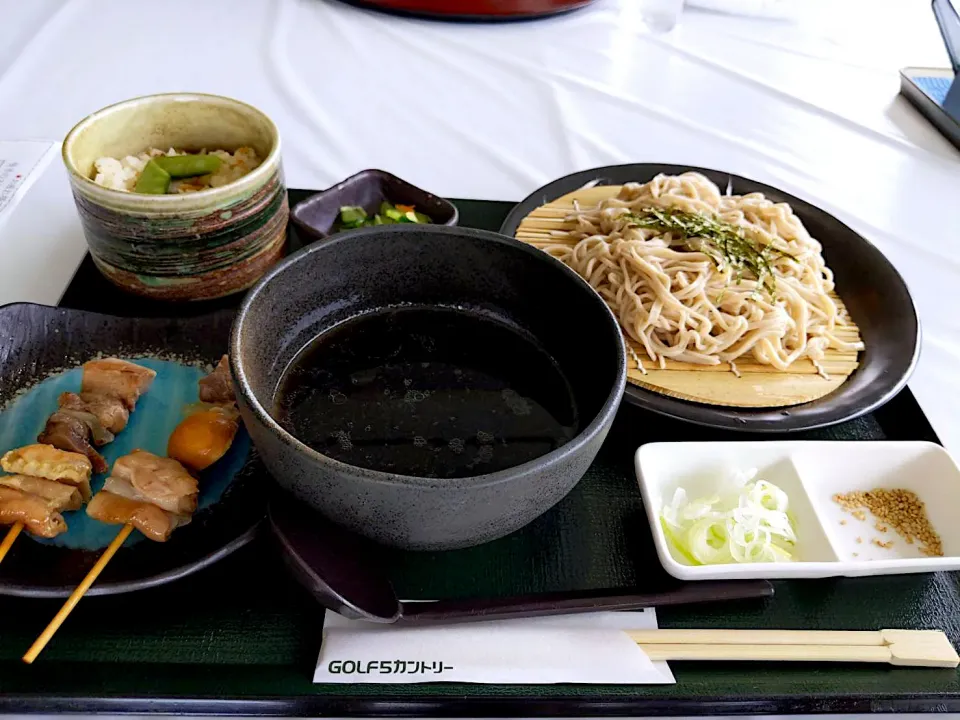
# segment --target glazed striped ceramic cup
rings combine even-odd
[[[160,94],[133,99],[99,110],[77,124],[65,138],[62,153],[87,242],[96,266],[112,282],[126,291],[155,299],[176,301],[212,299],[247,289],[282,256],[289,211],[281,164],[279,130],[260,110],[234,99],[204,94]],[[96,159],[103,157],[121,158],[154,148],[193,151],[232,150],[244,146],[252,147],[262,161],[253,171],[223,186],[184,194],[150,195],[107,188],[94,182]]]

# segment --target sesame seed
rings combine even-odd
[[[864,520],[866,514],[859,508],[864,508],[877,518],[876,529],[881,532],[887,532],[888,527],[893,528],[909,545],[919,541],[921,553],[928,556],[944,556],[941,538],[929,522],[923,501],[913,492],[905,489],[886,489],[878,488],[868,492],[856,491],[845,494],[835,494],[832,499],[844,509],[859,519]],[[882,542],[875,538],[872,542],[879,547],[888,548],[893,545],[893,541]],[[862,542],[862,538],[857,538],[857,543]]]

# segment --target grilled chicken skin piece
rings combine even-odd
[[[90,480],[93,468],[90,459],[83,454],[59,449],[51,445],[37,443],[8,451],[0,459],[0,466],[6,472],[51,480],[76,487],[84,501],[90,499]]]
[[[39,497],[52,509],[59,512],[76,510],[83,506],[83,499],[79,490],[73,486],[46,479],[24,475],[7,475],[0,477],[0,486],[10,488]]]

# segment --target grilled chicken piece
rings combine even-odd
[[[222,404],[232,403],[236,401],[229,365],[228,355],[223,355],[213,372],[199,381],[199,397],[202,402]]]
[[[38,437],[38,442],[53,446],[62,450],[85,455],[90,461],[93,471],[97,473],[105,472],[108,468],[104,459],[89,442],[90,430],[86,424],[71,415],[58,411],[50,416],[43,431]]]
[[[161,457],[142,450],[137,450],[116,460],[110,476],[105,482],[104,489],[109,492],[135,501],[150,503],[170,513],[180,515],[193,513],[197,509],[198,483],[179,462],[173,459]]]
[[[36,496],[45,501],[48,507],[59,512],[76,510],[83,506],[83,500],[79,489],[73,486],[42,478],[23,475],[0,476],[0,486],[11,488]]]
[[[83,454],[75,452],[70,452],[45,444],[34,444],[8,451],[0,459],[0,466],[6,472],[31,476],[50,480],[76,487],[84,501],[90,499],[90,479],[93,468],[90,459]]]
[[[119,398],[129,411],[133,410],[139,397],[148,389],[156,375],[155,371],[134,363],[114,358],[106,358],[87,362],[83,365],[82,392],[109,396]]]
[[[168,539],[175,528],[189,522],[189,516],[181,516],[169,513],[148,502],[140,502],[105,490],[97,493],[87,506],[87,514],[94,519],[111,524],[131,524],[148,538],[162,543]]]
[[[30,533],[42,537],[51,538],[67,530],[67,526],[62,516],[59,512],[49,506],[43,498],[8,487],[0,486],[0,524],[10,525],[21,521]]]
[[[239,414],[234,406],[212,406],[207,409],[193,413],[183,420],[175,429],[169,438],[167,450],[168,456],[177,460],[185,466],[196,471],[204,470],[225,455],[232,443],[239,428]]]
[[[96,416],[102,426],[111,433],[116,434],[124,430],[129,420],[129,412],[123,402],[117,397],[87,392],[79,393],[63,392],[58,399],[61,410],[72,410],[91,413]]]
[[[72,417],[81,422],[88,428],[89,434],[89,438],[95,447],[101,447],[113,441],[115,436],[102,425],[98,417],[91,412],[66,408],[61,407],[57,412]]]

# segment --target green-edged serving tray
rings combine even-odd
[[[59,607],[61,601],[0,597],[0,713],[165,713],[210,715],[363,716],[609,716],[921,711],[960,711],[960,674],[956,670],[822,664],[672,663],[678,684],[657,686],[526,685],[316,685],[310,682],[320,645],[323,611],[287,576],[268,536],[263,536],[219,563],[177,583],[126,595],[84,599],[34,666],[24,666],[21,655]],[[392,563],[397,591],[403,597],[473,597],[634,586],[659,569],[633,473],[632,458],[637,445],[650,441],[719,439],[743,437],[671,421],[625,404],[597,460],[573,493],[547,514],[513,536],[472,549],[445,553],[397,553]],[[774,599],[660,609],[661,627],[832,629],[941,628],[960,646],[960,574],[919,575],[776,582]],[[60,302],[64,306],[137,317],[199,314],[237,305],[237,298],[199,305],[173,306],[136,300],[107,286],[87,257]],[[790,436],[815,439],[937,439],[911,393],[906,389],[881,410],[845,424]],[[510,203],[455,200],[464,226],[496,230],[512,207]],[[562,529],[576,523],[591,527],[590,542],[564,544]],[[292,204],[308,194],[291,190]],[[291,250],[301,241],[291,236]]]

